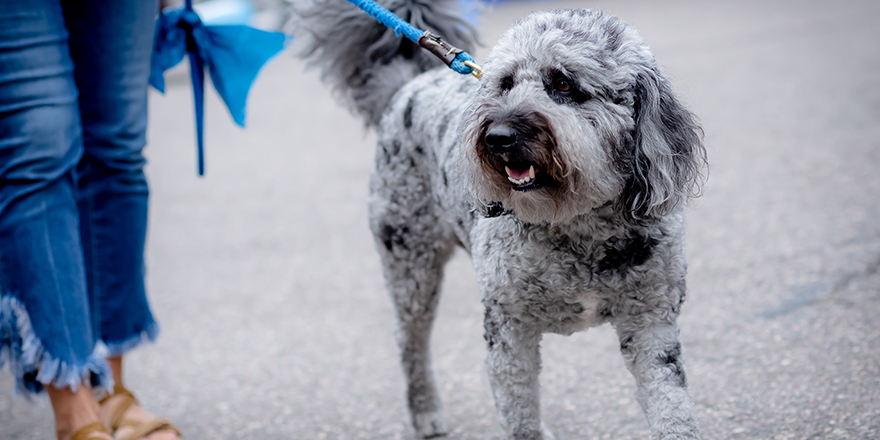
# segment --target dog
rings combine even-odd
[[[430,362],[429,341],[445,263],[458,245],[470,253],[485,307],[486,367],[506,439],[552,439],[540,420],[538,376],[541,368],[539,343],[545,331],[566,335],[608,322],[616,329],[624,362],[637,382],[637,396],[655,439],[698,439],[699,427],[687,384],[677,321],[686,293],[685,202],[699,193],[707,164],[702,132],[696,117],[682,105],[637,32],[614,16],[596,10],[560,10],[536,12],[516,22],[500,38],[485,61],[482,80],[460,75],[342,0],[324,0],[296,11],[301,20],[295,27],[303,58],[318,68],[345,104],[378,132],[378,144],[370,183],[369,222],[381,258],[386,285],[395,305],[398,327],[396,336],[407,386],[408,405],[416,435],[426,439],[448,433]],[[457,15],[455,1],[389,0],[384,5],[420,29],[428,29],[467,51],[474,44],[474,30]]]

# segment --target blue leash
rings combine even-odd
[[[352,3],[387,27],[395,31],[397,36],[403,35],[423,48],[429,51],[440,59],[453,70],[463,75],[470,74],[479,79],[482,75],[483,71],[476,63],[473,57],[467,53],[450,45],[439,37],[427,31],[422,31],[409,24],[396,15],[372,0],[347,0]]]

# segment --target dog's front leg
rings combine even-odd
[[[487,369],[497,408],[506,437],[512,440],[543,440],[540,417],[539,385],[538,380],[541,367],[539,347],[541,334],[536,325],[526,323],[503,314],[499,307],[487,304],[484,321],[485,337],[488,346]]]
[[[700,434],[693,403],[687,389],[687,382],[685,373],[677,324],[668,318],[659,320],[656,316],[638,315],[631,315],[618,320],[615,326],[620,340],[621,350],[627,367],[637,381],[637,397],[647,417],[654,440],[700,439]]]

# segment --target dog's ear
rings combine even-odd
[[[653,220],[668,214],[690,197],[698,194],[702,180],[702,172],[706,164],[706,155],[702,140],[702,131],[695,116],[684,107],[675,96],[668,81],[660,73],[655,66],[638,74],[634,90],[634,120],[635,124],[632,149],[628,159],[630,173],[621,201],[625,212],[636,221]]]

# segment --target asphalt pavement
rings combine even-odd
[[[616,1],[504,2],[483,13],[480,30],[488,46],[508,25],[531,10],[561,7],[597,7],[618,15],[641,32],[678,93],[703,122],[711,167],[703,197],[692,203],[688,215],[689,296],[680,319],[690,387],[705,439],[880,439],[880,69],[880,2],[795,0],[691,1],[620,0]],[[148,155],[152,192],[148,255],[148,286],[162,333],[157,342],[126,356],[126,381],[148,409],[176,422],[188,439],[407,439],[412,437],[393,335],[393,317],[366,220],[367,185],[375,136],[336,104],[315,71],[304,72],[302,63],[285,53],[265,68],[251,92],[246,130],[236,128],[214,93],[208,97],[206,122],[207,176],[196,178],[191,92],[185,75],[171,74],[167,94],[152,93]],[[568,337],[546,335],[543,345],[542,401],[545,420],[561,439],[646,439],[651,437],[634,395],[634,381],[624,367],[613,330],[607,325]],[[468,257],[460,251],[449,265],[433,340],[436,373],[454,439],[500,439],[498,422],[483,365],[482,308]],[[11,398],[12,379],[0,372],[0,440],[50,439],[54,431],[47,399]]]

